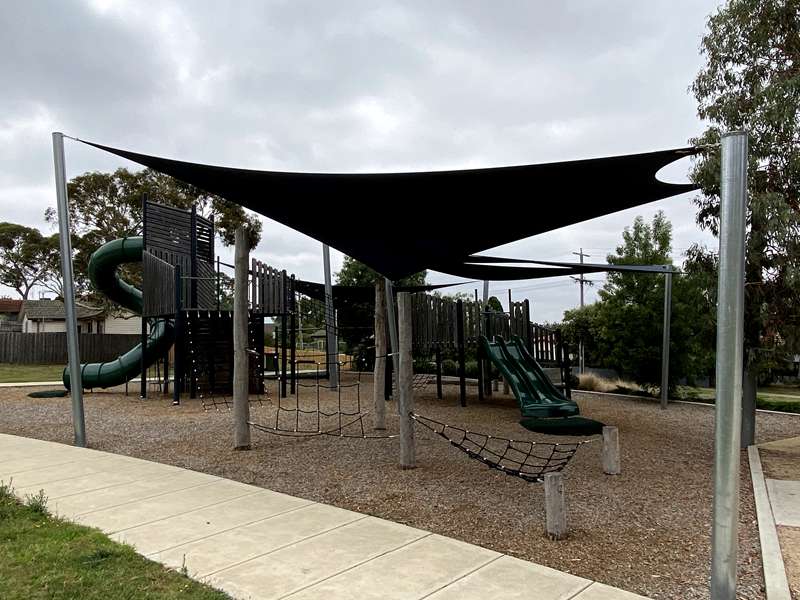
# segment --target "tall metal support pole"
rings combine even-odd
[[[661,384],[661,408],[666,410],[668,403],[669,361],[670,343],[671,309],[672,281],[672,271],[665,272],[664,289],[664,312],[663,316],[662,345]]]
[[[335,315],[333,303],[330,258],[330,249],[327,244],[323,244],[323,259],[325,292],[326,328],[326,362],[328,370],[329,382],[330,389],[337,389],[339,384],[338,351],[337,337],[335,329]]]
[[[746,132],[728,132],[721,139],[721,191],[717,329],[714,484],[712,542],[711,587],[711,600],[733,600],[736,596],[736,575],[738,540],[738,511],[739,497],[741,413],[743,357],[743,331],[748,139]]]
[[[247,295],[248,281],[248,239],[244,226],[239,226],[235,232],[235,257],[233,323],[233,348],[234,352],[233,375],[233,410],[234,432],[234,450],[250,450],[251,444],[249,423],[249,395],[248,318],[248,299]]]
[[[398,326],[395,308],[393,282],[385,278],[386,309],[389,326],[389,353],[391,356],[391,363],[395,381],[397,381],[399,374],[399,341]],[[392,388],[393,395],[397,388],[396,383]]]
[[[70,378],[70,387],[72,402],[72,412],[75,446],[86,447],[85,422],[83,400],[83,395],[74,289],[72,254],[68,205],[67,186],[63,137],[62,132],[53,132],[52,136],[60,243],[60,254],[65,310],[65,321]]]

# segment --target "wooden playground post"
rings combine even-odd
[[[281,364],[280,369],[281,373],[280,386],[280,398],[287,398],[287,375],[288,359],[287,355],[288,343],[288,325],[286,295],[287,274],[285,270],[281,272],[281,290],[283,293],[280,322],[281,322]]]
[[[249,363],[247,350],[248,334],[248,299],[247,295],[248,275],[248,246],[247,237],[244,227],[238,227],[235,233],[235,260],[233,340],[234,352],[233,401],[234,436],[234,450],[249,450],[251,446],[249,424],[248,369]]]
[[[604,426],[602,430],[603,445],[602,448],[602,462],[604,474],[617,475],[621,473],[620,449],[619,442],[619,435],[618,428],[614,426]]]
[[[567,525],[564,480],[563,472],[552,472],[544,475],[546,520],[546,532],[551,540],[559,540],[566,537],[568,530]]]
[[[443,399],[442,380],[442,361],[441,342],[436,344],[435,358],[436,366],[436,379],[437,399]]]
[[[458,358],[458,364],[460,403],[462,407],[467,407],[466,392],[465,367],[466,360],[465,351],[464,316],[463,300],[458,299],[456,303],[456,327]]]
[[[386,396],[385,382],[386,376],[387,353],[386,334],[386,312],[385,289],[383,280],[379,279],[375,283],[374,335],[375,343],[375,356],[373,378],[373,401],[375,414],[374,419],[374,429],[379,430],[385,430]]]
[[[295,275],[292,274],[289,281],[290,285],[288,292],[288,299],[290,315],[290,394],[294,395],[296,391],[297,380],[296,357],[297,327],[297,316],[295,291]]]
[[[412,322],[411,300],[409,292],[402,292],[397,295],[399,324],[398,331],[399,368],[397,375],[399,392],[398,407],[398,412],[400,419],[400,468],[405,469],[416,468],[414,425],[409,413],[414,411],[412,344]]]
[[[175,342],[174,346],[175,350],[173,391],[173,399],[172,404],[176,406],[180,404],[180,396],[183,385],[183,373],[184,367],[183,347],[184,333],[183,329],[182,296],[181,283],[182,285],[181,268],[177,263],[174,268],[175,280],[174,279],[175,291]]]

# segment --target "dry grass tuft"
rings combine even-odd
[[[579,382],[578,389],[582,390],[609,393],[619,392],[622,390],[641,392],[645,391],[639,384],[619,378],[612,380],[602,377],[592,373],[586,373],[578,376]]]

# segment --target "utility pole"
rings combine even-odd
[[[584,345],[582,337],[579,341],[579,373],[583,374],[585,369],[584,356]],[[578,279],[574,277],[572,278],[580,284],[580,307],[584,308],[584,286],[587,282],[584,278],[583,272]],[[579,252],[572,252],[572,254],[579,256],[581,265],[584,263],[584,257],[589,257],[592,256],[584,253],[581,247]]]

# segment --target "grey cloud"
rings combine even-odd
[[[255,168],[318,171],[410,170],[519,164],[640,151],[682,144],[701,129],[687,88],[701,62],[697,51],[706,16],[718,3],[712,0],[598,3],[589,1],[492,3],[480,1],[343,2],[122,2],[111,0],[100,2],[63,1],[8,3],[0,14],[0,71],[6,84],[0,93],[0,212],[3,218],[43,226],[39,217],[52,201],[52,169],[49,133],[54,129],[113,145],[190,160]],[[564,258],[581,245],[613,249],[622,227],[640,213],[648,216],[662,206],[675,223],[676,249],[708,237],[695,229],[691,207],[684,197],[513,244],[502,252]],[[320,277],[319,244],[282,226],[268,223],[256,255],[296,270],[300,277]],[[521,283],[550,321],[575,302],[578,294],[566,281],[545,287]],[[111,169],[125,162],[92,149],[70,143],[67,157],[70,176],[93,169]],[[503,198],[490,198],[498,227],[515,213]],[[308,214],[320,216],[329,208],[322,197]],[[686,166],[670,173],[670,180],[683,178]],[[568,203],[565,197],[538,201]]]

